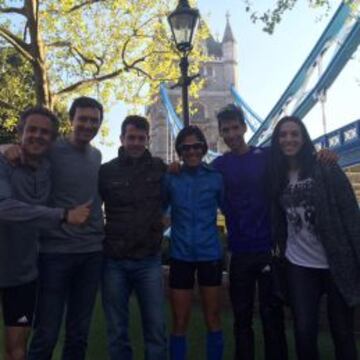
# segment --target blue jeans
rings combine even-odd
[[[327,294],[327,308],[330,330],[334,344],[335,350],[335,358],[338,360],[357,360],[357,355],[354,331],[354,308],[348,306],[344,300],[332,278],[330,271],[327,269],[322,269],[308,268],[288,263],[287,271],[289,286],[290,303],[294,317],[294,326],[297,356],[298,360],[316,360],[320,359],[317,342],[319,310],[320,300],[323,294]]]
[[[132,350],[128,334],[129,322],[129,297],[134,289],[138,300],[141,314],[145,349],[145,360],[166,360],[167,352],[164,305],[164,297],[163,276],[160,256],[150,256],[143,259],[137,260],[131,260],[127,259],[119,260],[109,258],[105,258],[104,265],[102,287],[102,293],[104,310],[107,322],[107,328],[109,347],[110,360],[132,360]]]
[[[102,260],[103,256],[101,252],[73,254],[39,254],[39,289],[37,306],[35,316],[35,328],[28,355],[28,360],[50,360],[58,338],[64,311],[66,306],[65,342],[62,355],[62,360],[84,360],[86,351],[88,334],[102,268]]]

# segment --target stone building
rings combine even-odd
[[[218,135],[216,114],[219,109],[229,103],[234,102],[230,90],[230,85],[237,87],[238,81],[238,69],[236,43],[229,20],[228,15],[225,30],[221,41],[216,40],[211,34],[205,44],[206,51],[211,58],[211,60],[205,63],[201,70],[201,76],[205,77],[206,83],[204,87],[200,92],[199,97],[194,103],[194,106],[197,110],[196,114],[191,117],[190,122],[199,126],[204,132],[208,141],[210,150],[224,152],[224,145]],[[166,110],[159,97],[159,100],[147,108],[146,112],[151,124],[150,149],[153,155],[163,158],[166,161],[176,158],[173,147],[173,141],[167,121],[167,115]],[[181,98],[181,89],[177,88],[168,91],[172,103],[175,109]],[[178,117],[182,118],[181,113]]]

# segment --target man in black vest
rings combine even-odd
[[[128,333],[129,314],[128,307],[129,296],[134,289],[140,307],[143,329],[145,349],[145,360],[166,360],[166,343],[162,270],[160,254],[160,250],[163,229],[162,222],[161,191],[161,183],[166,167],[162,160],[152,157],[147,148],[149,137],[149,124],[145,117],[134,115],[126,118],[122,125],[120,138],[122,145],[119,149],[118,156],[101,167],[99,177],[100,185],[100,193],[104,201],[106,220],[105,230],[106,234],[104,248],[105,255],[102,292],[104,309],[107,322],[110,359],[132,360],[132,351]]]

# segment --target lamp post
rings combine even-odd
[[[191,76],[188,75],[188,66],[189,68],[188,56],[192,49],[192,43],[200,15],[198,10],[190,7],[188,0],[179,0],[178,7],[168,16],[168,20],[172,32],[176,47],[182,54],[180,62],[181,77],[179,81],[175,86],[182,86],[182,98],[183,114],[184,126],[188,126],[189,122],[188,88],[194,78],[195,78],[199,75]]]

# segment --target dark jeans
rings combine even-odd
[[[133,360],[133,354],[129,336],[129,299],[132,292],[135,292],[140,308],[145,350],[144,359],[149,360],[166,360],[167,356],[166,327],[165,329],[165,311],[163,274],[160,256],[149,256],[139,260],[125,259],[113,259],[105,257],[104,264],[102,287],[102,293],[104,310],[107,323],[108,343],[110,359],[115,360]],[[138,340],[132,345],[139,346]]]
[[[92,253],[72,254],[41,254],[39,258],[39,269],[40,275],[38,299],[35,317],[35,327],[33,337],[29,349],[28,360],[50,360],[58,338],[64,311],[66,306],[65,341],[62,357],[63,360],[84,360],[86,351],[88,334],[102,267],[102,253],[97,251]]]
[[[283,310],[282,303],[274,296],[272,286],[273,281],[270,264],[271,260],[269,253],[243,253],[241,254],[232,255],[230,266],[230,295],[234,314],[235,360],[252,360],[255,358],[254,351],[254,336],[252,325],[256,287],[258,289],[259,309],[262,322],[265,348],[265,360],[283,360],[287,359],[287,344],[285,335]]]
[[[354,310],[346,304],[342,296],[339,292],[333,280],[329,270],[321,269],[308,268],[288,263],[287,270],[288,275],[290,303],[292,308],[295,325],[294,325],[297,356],[298,360],[319,360],[319,356],[317,342],[318,326],[319,308],[320,299],[323,294],[327,294],[327,309],[330,329],[335,347],[336,360],[355,360],[357,359],[354,335]]]

